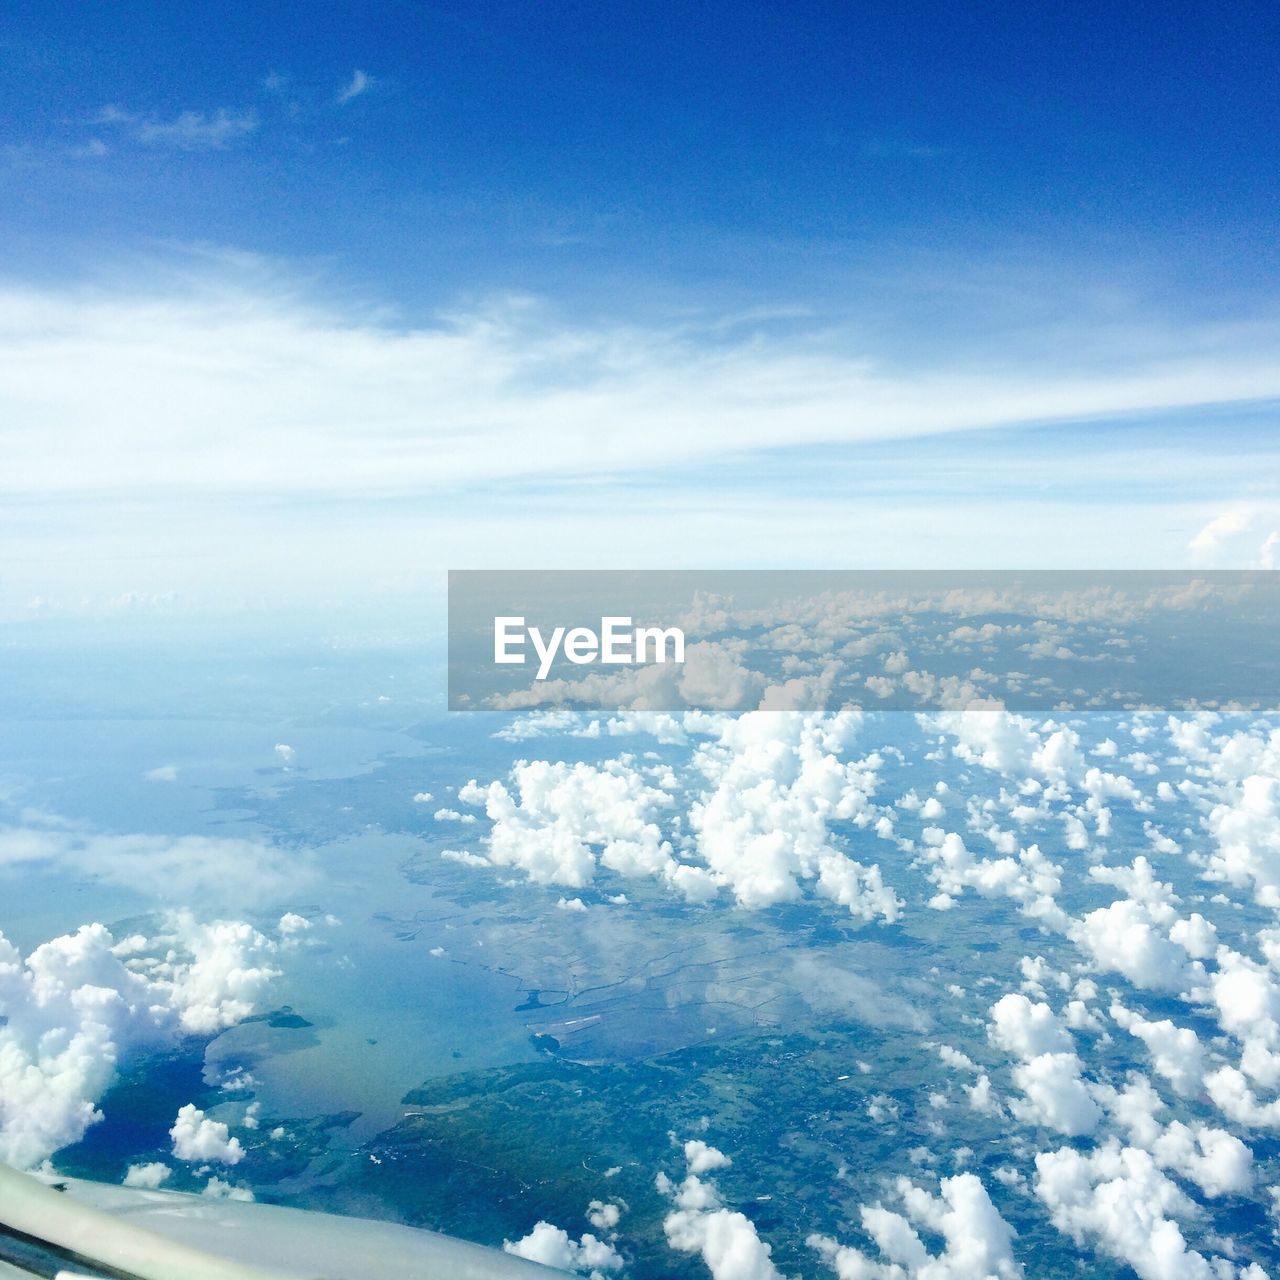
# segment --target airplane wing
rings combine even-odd
[[[398,1225],[249,1202],[219,1200],[178,1192],[140,1190],[73,1179],[37,1178],[0,1165],[0,1280],[304,1280],[533,1280],[553,1280],[566,1274],[504,1253],[437,1233]]]

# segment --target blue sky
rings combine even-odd
[[[238,584],[343,597],[357,582],[534,555],[545,563],[1006,563],[1015,550],[1035,563],[1260,563],[1277,515],[1275,404],[1280,395],[1277,260],[1280,17],[1272,6],[1201,7],[866,4],[491,4],[13,5],[3,30],[0,390],[9,553],[0,575],[4,613],[122,595],[236,604]]]
[[[59,6],[19,4],[6,24],[3,110],[13,164],[28,161],[3,223],[32,269],[47,269],[51,241],[88,249],[172,240],[225,244],[264,254],[332,259],[398,301],[438,300],[457,290],[521,287],[589,292],[600,274],[663,286],[785,293],[789,277],[809,292],[832,271],[856,276],[873,246],[1086,260],[1124,272],[1157,247],[1163,261],[1151,287],[1191,293],[1196,308],[1221,306],[1204,285],[1240,299],[1274,283],[1280,117],[1274,74],[1280,24],[1273,6],[1072,6],[893,4],[340,4]],[[125,118],[99,125],[107,107]]]

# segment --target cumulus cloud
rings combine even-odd
[[[929,877],[941,892],[929,902],[936,909],[949,909],[954,898],[969,888],[986,898],[1006,897],[1014,901],[1023,914],[1057,930],[1065,930],[1069,918],[1055,900],[1061,888],[1061,868],[1044,856],[1038,846],[1034,844],[1020,850],[1016,858],[980,859],[971,854],[958,832],[943,833],[935,829],[926,829],[922,859],[927,865]],[[930,834],[936,831],[939,839],[930,839]]]
[[[1213,801],[1203,823],[1217,845],[1207,867],[1211,877],[1237,887],[1252,887],[1257,902],[1272,909],[1280,908],[1280,729],[1255,727],[1215,735],[1212,731],[1216,717],[1204,712],[1189,719],[1168,718],[1168,729],[1173,745],[1196,770]]]
[[[1280,986],[1268,967],[1224,946],[1218,951],[1218,965],[1210,980],[1211,993],[1222,1029],[1241,1040],[1260,1039],[1270,1046],[1280,1044]]]
[[[1219,561],[1223,552],[1237,542],[1241,536],[1255,529],[1258,521],[1265,513],[1256,506],[1249,504],[1238,504],[1212,518],[1201,527],[1189,541],[1188,548],[1198,564],[1211,564]],[[1237,559],[1236,564],[1242,563]]]
[[[313,929],[313,923],[305,917],[293,912],[287,912],[279,919],[278,928],[281,936],[290,937]]]
[[[150,940],[128,937],[120,945],[133,953],[133,963],[157,989],[169,991],[170,1005],[178,1010],[180,1029],[193,1034],[210,1034],[236,1024],[253,1013],[266,990],[279,971],[268,962],[276,946],[246,922],[223,921],[200,923],[188,912],[176,912],[167,917],[168,928]],[[157,943],[167,947],[163,955],[147,954]]]
[[[594,1200],[588,1206],[587,1218],[598,1231],[605,1233],[614,1231],[620,1220],[623,1206],[617,1203]]]
[[[1202,916],[1180,917],[1174,905],[1178,902],[1169,885],[1155,880],[1149,861],[1140,855],[1130,867],[1093,867],[1090,877],[1118,885],[1131,895],[1088,913],[1070,927],[1071,936],[1099,969],[1119,972],[1140,989],[1182,993],[1204,978],[1204,971],[1198,960],[1210,953],[1215,933]]]
[[[1031,771],[1032,762],[1042,745],[1032,720],[1000,709],[984,710],[968,709],[961,711],[943,712],[927,719],[931,726],[952,736],[955,740],[952,749],[955,755],[966,762],[1006,775],[1025,775]]]
[[[1217,951],[1217,967],[1209,979],[1209,993],[1222,1030],[1236,1039],[1241,1047],[1239,1067],[1224,1066],[1204,1077],[1207,1093],[1227,1116],[1244,1126],[1274,1127],[1280,1124],[1280,1097],[1269,1102],[1260,1102],[1254,1086],[1270,1091],[1280,1088],[1280,987],[1269,965],[1261,964],[1223,945]],[[1274,953],[1274,931],[1265,931],[1258,936],[1264,947]]]
[[[1187,989],[1191,976],[1187,953],[1169,938],[1147,904],[1121,898],[1109,906],[1086,914],[1073,929],[1073,937],[1088,954],[1098,969],[1119,972],[1138,988],[1179,992]]]
[[[575,1241],[565,1230],[545,1221],[539,1221],[526,1236],[517,1241],[504,1241],[503,1247],[506,1252],[563,1271],[585,1274],[595,1278],[620,1270],[625,1262],[614,1245],[587,1232]]]
[[[1149,1151],[1123,1146],[1113,1140],[1089,1154],[1066,1148],[1036,1155],[1035,1192],[1048,1209],[1054,1225],[1078,1244],[1090,1243],[1105,1253],[1130,1265],[1142,1280],[1219,1280],[1239,1276],[1243,1280],[1265,1280],[1265,1274],[1255,1265],[1238,1268],[1225,1258],[1209,1259],[1189,1246],[1176,1219],[1177,1215],[1195,1216],[1195,1205],[1160,1168]]]
[[[1217,842],[1217,850],[1210,862],[1211,873],[1235,886],[1252,886],[1258,903],[1272,909],[1280,909],[1280,776],[1255,773],[1226,788],[1227,798],[1208,814],[1207,825]],[[1280,752],[1280,740],[1272,744]]]
[[[1150,1153],[1160,1168],[1176,1172],[1181,1178],[1196,1185],[1210,1198],[1247,1191],[1253,1184],[1253,1153],[1241,1140],[1223,1130],[1198,1122],[1189,1125],[1176,1120],[1165,1125],[1160,1118],[1167,1108],[1149,1080],[1139,1072],[1131,1072],[1123,1089],[1099,1087],[1096,1092],[1131,1144]]]
[[[211,1199],[222,1199],[243,1202],[253,1202],[255,1198],[252,1191],[248,1188],[237,1186],[215,1176],[211,1176],[200,1194]]]
[[[896,921],[903,903],[884,882],[877,864],[867,867],[837,848],[830,835],[830,823],[840,820],[869,825],[879,757],[847,762],[839,754],[850,744],[862,720],[856,711],[844,711],[834,715],[756,712],[725,721],[717,738],[697,750],[692,765],[712,784],[690,808],[689,821],[698,852],[716,882],[730,889],[739,905],[757,907],[799,899],[806,883],[860,919]]]
[[[1205,1090],[1225,1116],[1238,1124],[1252,1128],[1280,1128],[1280,1098],[1265,1102],[1261,1101],[1243,1072],[1232,1066],[1224,1066],[1205,1076]]]
[[[1280,559],[1280,529],[1272,529],[1266,536],[1259,547],[1257,557],[1253,567],[1269,571],[1275,570]]]
[[[512,791],[499,781],[482,788],[472,781],[458,791],[461,802],[482,805],[493,824],[488,840],[488,857],[495,865],[520,867],[535,882],[580,888],[593,882],[598,863],[624,875],[663,875],[673,864],[671,849],[653,818],[673,802],[666,792],[649,784],[641,773],[622,761],[611,761],[600,767],[560,762],[522,761],[511,772]]]
[[[1010,993],[1001,998],[991,1009],[991,1039],[1021,1060],[1012,1070],[1013,1081],[1025,1097],[1012,1103],[1014,1113],[1026,1122],[1041,1125],[1072,1137],[1092,1133],[1103,1115],[1082,1076],[1083,1064],[1074,1051],[1074,1041],[1046,1003],[1033,1003],[1020,993]]]
[[[1024,1094],[1024,1100],[1015,1100],[1010,1104],[1015,1114],[1025,1122],[1041,1125],[1068,1136],[1078,1136],[1093,1133],[1102,1115],[1082,1077],[1083,1063],[1077,1055],[1070,1053],[1045,1053],[1015,1066],[1012,1071],[1013,1082]]]
[[[1251,1189],[1254,1179],[1252,1151],[1237,1137],[1221,1129],[1201,1124],[1191,1126],[1175,1121],[1165,1128],[1152,1146],[1152,1153],[1162,1166],[1173,1170],[1197,1185],[1210,1198],[1231,1194],[1241,1194]]]
[[[664,1172],[658,1174],[656,1182],[659,1192],[673,1201],[675,1208],[664,1219],[664,1231],[670,1247],[683,1252],[700,1255],[715,1280],[785,1280],[772,1260],[772,1246],[761,1239],[753,1223],[742,1213],[725,1207],[715,1184],[698,1176],[693,1167],[697,1165],[704,1171],[726,1167],[732,1162],[722,1153],[695,1139],[685,1144],[684,1151],[689,1172],[681,1183],[675,1185]]]
[[[868,866],[846,854],[831,836],[831,824],[840,821],[865,826],[873,820],[870,796],[875,787],[878,757],[846,762],[840,755],[861,722],[857,712],[832,715],[758,711],[737,717],[708,717],[699,723],[706,740],[695,751],[688,772],[697,787],[687,815],[688,836],[677,850],[662,829],[676,805],[674,774],[664,766],[642,767],[628,756],[594,765],[537,760],[517,762],[507,782],[468,783],[457,792],[461,803],[483,806],[492,823],[485,854],[493,865],[519,867],[535,882],[579,888],[591,884],[601,866],[622,876],[655,878],[687,899],[704,902],[727,888],[741,907],[756,908],[799,899],[808,891],[839,904],[860,920],[897,920],[902,904],[875,865]]]
[[[1071,1052],[1075,1049],[1072,1037],[1061,1024],[1051,1008],[1044,1002],[1032,1003],[1026,996],[1019,993],[1008,993],[991,1007],[991,1037],[996,1044],[1020,1058],[1029,1059],[1045,1054]]]
[[[101,1116],[95,1107],[123,1058],[144,1047],[162,1047],[184,1033],[210,1034],[251,1014],[276,972],[268,962],[275,945],[247,925],[225,922],[201,925],[188,915],[175,914],[156,937],[133,936],[117,942],[102,924],[90,925],[37,947],[26,959],[0,934],[0,1159],[21,1168],[31,1167],[79,1137]]]
[[[122,1185],[144,1189],[157,1189],[172,1175],[172,1169],[162,1162],[149,1162],[129,1165]]]
[[[839,1244],[832,1238],[814,1234],[808,1241],[834,1269],[840,1280],[1014,1280],[1025,1273],[1013,1253],[1014,1230],[997,1211],[979,1177],[966,1173],[942,1179],[936,1196],[902,1177],[896,1181],[896,1192],[904,1207],[902,1214],[879,1204],[860,1208],[862,1227],[875,1244],[883,1262],[852,1246]],[[918,1231],[922,1228],[942,1238],[943,1250],[932,1254]]]
[[[666,663],[637,666],[607,674],[595,671],[575,679],[545,679],[488,699],[495,709],[513,710],[553,707],[516,721],[510,731],[500,731],[500,736],[513,739],[542,736],[554,723],[561,709],[556,704],[570,702],[622,709],[620,716],[603,726],[598,719],[579,725],[573,736],[598,737],[606,728],[610,735],[628,731],[627,723],[635,717],[658,717],[661,710],[681,707],[712,712],[742,711],[770,704],[770,709],[787,709],[772,702],[784,698],[786,687],[770,687],[762,674],[745,665],[746,643],[739,637],[688,643],[683,663]],[[794,687],[789,691],[804,700],[801,689]]]
[[[231,1165],[237,1164],[244,1158],[245,1152],[238,1138],[230,1136],[227,1124],[210,1119],[193,1104],[186,1104],[179,1111],[170,1132],[173,1155],[180,1160],[197,1163],[214,1161]]]
[[[1191,1096],[1198,1092],[1203,1080],[1205,1064],[1204,1050],[1194,1029],[1177,1027],[1171,1020],[1149,1021],[1118,1003],[1114,1003],[1110,1011],[1111,1017],[1123,1028],[1143,1041],[1152,1055],[1152,1065],[1158,1074],[1169,1080],[1176,1092],[1184,1096]]]
[[[698,1139],[690,1139],[684,1145],[684,1154],[689,1173],[699,1175],[716,1170],[729,1167],[732,1163],[731,1159],[719,1150]]]

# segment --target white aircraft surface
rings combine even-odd
[[[24,1174],[0,1164],[0,1280],[298,1280],[551,1280],[565,1273],[501,1252],[433,1232],[392,1224],[262,1204]]]

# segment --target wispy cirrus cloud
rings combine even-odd
[[[0,438],[5,462],[0,488],[9,493],[151,491],[363,494],[414,493],[502,478],[613,475],[731,458],[750,451],[872,442],[1280,399],[1280,323],[1262,320],[1224,334],[1187,326],[1172,336],[1133,326],[1127,360],[1116,350],[1002,351],[983,364],[941,353],[924,361],[868,352],[856,333],[820,324],[773,333],[748,322],[738,334],[687,320],[577,324],[530,298],[512,295],[405,323],[391,323],[372,308],[344,310],[312,297],[284,276],[245,278],[229,267],[197,279],[115,289],[0,287]]]
[[[374,78],[361,69],[355,69],[350,80],[345,85],[338,94],[337,101],[340,105],[348,102],[368,91],[375,83]]]
[[[113,104],[107,104],[88,122],[94,127],[119,129],[125,136],[145,145],[192,151],[224,149],[254,133],[259,128],[259,119],[255,111],[218,108],[210,113],[188,110],[168,119],[134,112]]]
[[[0,615],[115,610],[112,600],[239,599],[247,589],[305,601],[336,591],[402,592],[448,562],[507,565],[514,553],[539,565],[772,565],[785,545],[789,563],[970,566],[1153,567],[1200,561],[1195,533],[1235,502],[1278,503],[1271,417],[1280,398],[1280,319],[1265,314],[1206,325],[1139,311],[1100,326],[1082,304],[1071,330],[1000,314],[998,293],[964,295],[973,322],[962,346],[918,329],[902,341],[845,317],[722,310],[573,320],[550,303],[512,294],[402,319],[369,302],[334,301],[284,267],[237,253],[208,251],[73,285],[0,284]],[[1270,523],[1253,529],[1244,559],[1227,538],[1212,564],[1255,563]],[[1169,432],[1200,442],[1190,452],[1169,454]],[[320,523],[310,515],[320,503],[344,517]]]

